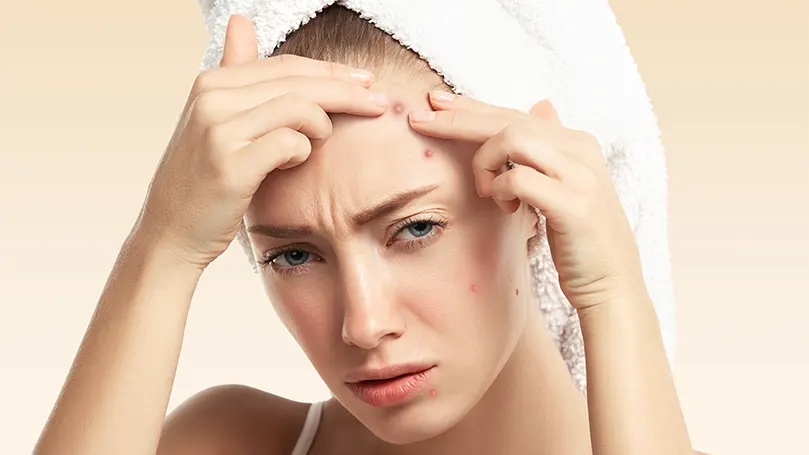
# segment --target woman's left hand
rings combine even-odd
[[[430,92],[430,102],[435,110],[410,113],[410,125],[416,132],[436,138],[459,140],[480,145],[473,159],[473,171],[478,192],[481,197],[490,197],[507,213],[515,213],[522,201],[538,209],[546,218],[546,229],[553,260],[559,275],[561,289],[576,310],[588,309],[630,292],[645,291],[635,239],[606,167],[598,140],[588,132],[564,128],[549,101],[544,100],[534,105],[528,113],[487,104],[469,97],[439,92]],[[506,168],[508,159],[518,165],[511,169]]]

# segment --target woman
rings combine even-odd
[[[202,73],[195,82],[179,125],[156,172],[139,217],[121,251],[65,385],[34,453],[39,454],[386,454],[692,454],[650,299],[646,293],[633,237],[593,136],[563,127],[547,100],[522,113],[449,93],[441,78],[397,42],[344,8],[332,7],[292,35],[270,59],[259,59],[252,24],[242,16],[231,17],[221,68]],[[310,406],[243,386],[223,386],[204,391],[179,407],[164,421],[191,298],[201,274],[239,235],[250,252],[274,306],[335,397]],[[539,231],[534,206],[547,217],[547,234],[564,293],[579,313],[588,358],[588,397],[577,391],[531,297],[528,252]],[[313,44],[337,17],[345,23],[324,50]]]

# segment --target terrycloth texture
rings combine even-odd
[[[656,307],[669,360],[674,358],[674,301],[667,233],[667,174],[663,147],[660,141],[657,120],[636,65],[607,0],[346,0],[336,2],[357,12],[424,58],[456,91],[489,103],[527,111],[534,102],[550,98],[566,127],[588,131],[599,139],[612,177],[638,242],[646,285]],[[289,34],[335,0],[198,0],[212,39],[204,55],[201,70],[219,66],[229,15],[239,13],[254,21],[261,55],[269,55]],[[561,291],[544,234],[532,261],[535,294],[551,331],[578,387],[585,391],[584,352],[578,317]]]

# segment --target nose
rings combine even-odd
[[[365,262],[356,259],[342,267],[343,295],[343,312],[342,339],[347,344],[368,350],[376,348],[386,339],[395,339],[402,335],[404,328],[404,323],[399,313],[399,309],[394,296],[389,293],[390,287],[386,285],[384,268],[379,266],[371,261]]]

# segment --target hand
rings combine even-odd
[[[546,100],[536,103],[528,113],[490,105],[468,97],[445,93],[444,100],[434,91],[429,99],[435,111],[411,114],[410,124],[415,131],[431,137],[460,140],[480,145],[473,159],[473,171],[478,192],[482,197],[490,197],[507,213],[514,213],[523,202],[538,209],[546,218],[547,235],[554,263],[559,274],[561,288],[572,305],[579,311],[613,300],[617,296],[643,285],[639,256],[634,237],[607,170],[598,141],[589,133],[563,127],[552,105]],[[510,169],[506,166],[508,159],[518,165]],[[426,121],[416,121],[422,116]]]
[[[134,232],[172,250],[185,260],[203,269],[226,249],[239,231],[242,219],[254,194],[269,172],[296,166],[306,160],[311,150],[311,140],[324,140],[332,134],[332,125],[327,112],[377,117],[386,111],[386,99],[373,95],[368,89],[372,78],[371,74],[345,66],[288,55],[259,60],[256,38],[252,23],[243,16],[232,16],[228,28],[220,67],[203,72],[196,79],[177,127],[155,173]]]

